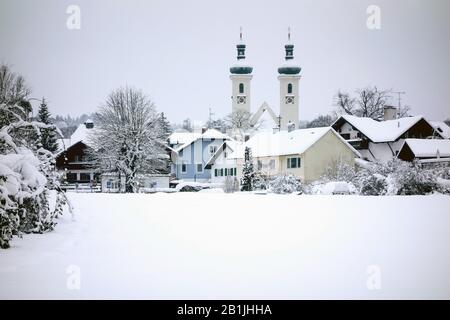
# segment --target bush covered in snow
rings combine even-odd
[[[0,72],[3,76],[0,80],[0,248],[8,248],[10,240],[15,236],[19,236],[23,233],[42,233],[52,230],[56,223],[56,217],[63,212],[63,206],[68,203],[64,193],[59,186],[59,176],[55,169],[55,158],[53,153],[43,147],[40,139],[42,132],[56,131],[55,126],[33,121],[27,121],[31,109],[22,107],[27,105],[25,97],[28,92],[24,87],[23,79],[10,72],[8,68],[0,65]]]
[[[332,181],[326,182],[322,181],[318,181],[311,184],[304,189],[306,194],[321,195],[343,195],[358,194],[358,190],[351,182],[341,181]]]
[[[278,194],[287,194],[297,192],[302,192],[302,186],[300,181],[293,175],[288,174],[290,175],[282,175],[275,178],[270,181],[268,185],[268,190],[271,192]]]
[[[406,162],[396,159],[383,163],[372,163],[368,166],[361,167],[357,170],[346,164],[338,164],[327,170],[325,175],[318,181],[305,188],[305,193],[316,194],[336,194],[330,191],[331,186],[327,183],[334,182],[343,182],[347,183],[351,194],[356,194],[376,196],[391,195],[425,195],[435,192],[448,193],[448,189],[443,182],[445,178],[447,168],[436,169],[424,168],[417,162]]]

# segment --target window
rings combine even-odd
[[[218,175],[218,169],[214,169],[214,176],[217,177]]]
[[[182,163],[181,168],[182,173],[186,173],[187,171],[187,164],[186,163]]]
[[[228,176],[228,170],[229,169],[225,168],[225,176]]]
[[[197,168],[196,168],[198,173],[202,173],[203,171],[203,166],[200,162],[200,164],[197,164]]]
[[[349,140],[350,138],[350,134],[348,133],[343,133],[341,134],[342,138],[344,138],[345,140]]]
[[[259,160],[257,162],[257,169],[260,170],[262,169],[263,165],[262,166],[262,162],[263,161]]]
[[[84,182],[92,180],[90,178],[90,174],[88,173],[80,173],[80,181],[84,181]]]
[[[224,176],[223,175],[224,171],[223,173],[223,168],[221,168],[220,171],[220,176]]]
[[[209,152],[211,155],[216,153],[217,149],[217,146],[211,146],[213,145],[209,146]]]
[[[288,94],[292,94],[293,88],[292,84],[290,83],[289,83],[287,88],[287,92]]]
[[[75,173],[68,172],[66,175],[67,182],[70,183],[76,182],[77,178],[77,174]]]
[[[294,157],[292,158],[287,158],[287,167],[288,169],[295,168],[300,168],[301,164],[301,160],[300,157]]]
[[[242,94],[244,93],[244,85],[245,84],[241,83],[239,85],[239,93]]]
[[[274,168],[275,170],[275,160],[273,159],[271,159],[269,163],[269,168],[273,170]]]

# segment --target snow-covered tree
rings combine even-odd
[[[56,224],[56,217],[62,213],[64,205],[68,203],[64,193],[59,186],[59,176],[55,169],[55,157],[51,152],[42,148],[39,142],[41,130],[46,129],[55,129],[51,126],[43,123],[34,121],[27,121],[24,117],[25,113],[19,105],[10,105],[2,103],[0,107],[0,121],[3,125],[0,130],[0,248],[9,248],[9,243],[13,236],[19,236],[23,233],[42,233],[52,230]]]
[[[127,86],[113,91],[106,100],[94,117],[96,126],[90,137],[94,152],[91,155],[95,163],[97,163],[104,172],[116,172],[125,179],[125,192],[136,192],[138,187],[140,174],[155,173],[165,170],[166,166],[165,142],[161,140],[162,132],[161,125],[153,103],[139,90]]]
[[[49,129],[41,129],[40,141],[43,148],[49,151],[54,153],[58,149],[57,138],[57,134],[55,129]],[[43,98],[38,111],[38,120],[42,123],[49,125],[52,124],[50,120],[51,116],[44,98]]]
[[[336,120],[336,117],[333,115],[319,115],[319,116],[312,120],[308,122],[307,121],[306,128],[324,127],[329,126]]]
[[[391,97],[392,90],[381,90],[375,86],[373,87],[369,86],[355,91],[356,95],[354,98],[348,93],[340,91],[336,94],[334,103],[337,108],[337,112],[340,114],[345,114],[354,115],[360,117],[368,117],[377,120],[383,120],[384,114],[384,109]],[[409,110],[409,106],[403,106],[402,108],[397,110],[398,117],[407,117]]]
[[[160,139],[165,142],[173,131],[171,127],[170,123],[164,113],[165,112],[161,112],[158,119],[159,121],[159,125],[161,129],[160,131],[161,133]]]
[[[254,187],[255,174],[252,155],[251,148],[247,147],[245,148],[244,161],[242,172],[241,185],[241,191],[252,191]]]
[[[269,190],[274,193],[279,194],[288,194],[296,192],[302,192],[302,185],[301,183],[294,175],[290,174],[285,174],[287,175],[282,175],[275,178],[269,182]]]

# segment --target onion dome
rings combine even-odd
[[[300,74],[301,68],[296,62],[295,63],[293,51],[294,53],[294,45],[290,43],[290,29],[289,27],[288,34],[288,42],[285,46],[285,63],[280,67],[278,69],[279,74],[292,75]]]
[[[240,34],[240,42],[236,45],[237,51],[237,63],[234,64],[230,69],[230,73],[235,74],[250,74],[252,71],[253,69],[254,68],[245,63],[245,53],[246,45],[243,43],[242,38],[242,29],[241,27]]]

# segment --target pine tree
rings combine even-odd
[[[241,191],[251,191],[253,190],[254,182],[256,175],[255,171],[254,171],[252,154],[251,152],[251,148],[247,147],[245,149],[244,161],[242,177],[241,182]]]
[[[160,139],[163,141],[166,141],[172,132],[172,129],[170,123],[164,113],[165,112],[161,112],[159,118],[161,133]]]
[[[43,148],[49,151],[54,153],[58,148],[57,140],[56,137],[56,133],[54,129],[41,129],[41,143]],[[44,98],[43,98],[39,108],[38,115],[38,120],[43,123],[49,125],[51,124],[50,118],[51,116]]]

